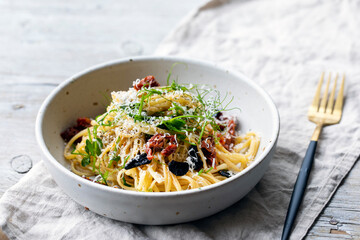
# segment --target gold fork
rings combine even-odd
[[[291,198],[285,222],[281,239],[284,240],[289,239],[293,223],[295,219],[304,194],[307,184],[308,179],[314,158],[317,142],[323,126],[336,124],[340,122],[342,114],[345,75],[343,76],[341,85],[334,105],[335,96],[338,74],[336,75],[333,88],[328,99],[331,74],[329,75],[323,95],[320,103],[321,89],[325,74],[322,73],[316,92],[313,102],[309,109],[308,115],[308,119],[317,125],[313,134],[297,178]]]

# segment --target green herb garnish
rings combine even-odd
[[[125,159],[123,164],[122,168],[125,168],[125,166],[130,156],[129,154]]]
[[[91,160],[93,163],[93,170],[95,167],[95,163],[94,159],[96,159],[101,153],[101,149],[103,146],[101,139],[97,137],[94,138],[94,142],[91,135],[90,129],[89,128],[87,129],[88,133],[89,139],[86,140],[85,150],[86,154],[79,154],[84,156],[81,162],[82,166],[84,166],[84,167],[90,164]]]
[[[120,156],[115,156],[117,157],[112,158],[109,163],[108,166],[109,167],[111,167],[113,163],[114,162],[118,162],[120,160]]]
[[[109,185],[107,184],[107,180],[109,173],[109,171],[107,171],[103,174],[100,170],[99,168],[99,174],[102,178],[103,183],[106,185]]]
[[[124,175],[122,179],[123,180],[123,184],[128,187],[133,187],[127,183]]]
[[[161,125],[162,123],[166,128],[167,129],[176,132],[181,132],[183,128],[186,124],[186,121],[182,119],[178,119],[174,118],[166,121],[162,121]]]
[[[89,156],[85,156],[81,161],[81,165],[84,167],[85,167],[90,164],[90,157]]]

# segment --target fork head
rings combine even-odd
[[[323,82],[325,73],[322,73],[320,80],[318,84],[315,96],[313,100],[312,104],[309,109],[308,116],[309,120],[317,124],[322,125],[329,125],[339,123],[341,119],[342,114],[343,98],[345,75],[343,75],[342,81],[335,101],[335,96],[338,74],[336,75],[332,90],[329,95],[329,87],[331,78],[331,74],[329,74],[324,92],[323,93],[322,98],[320,98],[321,94],[321,89]]]

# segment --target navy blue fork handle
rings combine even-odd
[[[305,190],[307,186],[308,179],[312,166],[317,145],[317,141],[311,141],[309,145],[300,170],[297,178],[291,198],[286,217],[281,240],[285,240],[289,239],[294,221],[296,217],[299,207],[302,201]]]

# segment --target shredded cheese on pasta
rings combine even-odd
[[[94,181],[113,187],[134,191],[155,192],[166,192],[200,188],[216,183],[234,175],[247,167],[254,159],[257,153],[260,142],[259,136],[252,131],[242,135],[234,131],[236,119],[229,117],[224,117],[222,112],[227,109],[223,108],[224,102],[215,90],[195,85],[180,85],[175,82],[164,87],[156,87],[146,86],[138,90],[131,88],[127,91],[112,92],[112,101],[105,113],[92,120],[90,127],[81,131],[72,138],[67,144],[64,151],[64,156],[71,164],[71,170],[77,175],[90,178]],[[133,85],[139,84],[140,80],[136,80]],[[160,139],[156,143],[156,136]],[[178,166],[186,169],[177,169]],[[220,113],[221,117],[215,116]]]

